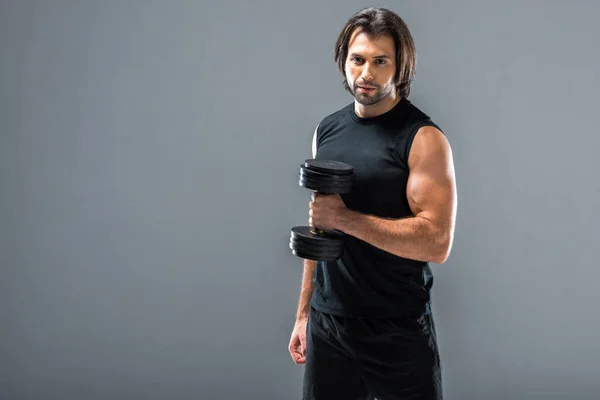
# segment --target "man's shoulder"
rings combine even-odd
[[[343,120],[343,119],[349,115],[349,111],[351,111],[354,104],[350,103],[335,111],[329,114],[322,118],[318,126],[320,130],[324,129]]]
[[[426,126],[430,126],[434,127],[439,130],[442,131],[439,125],[431,118],[429,114],[422,109],[422,108],[407,100],[407,109],[408,107],[407,118],[405,119],[405,123],[408,129],[414,133],[415,133],[422,127]]]
[[[411,101],[407,99],[405,100],[408,111],[408,114],[410,118],[410,119],[417,120],[431,120],[430,116],[419,106],[416,105]]]

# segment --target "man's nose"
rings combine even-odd
[[[365,63],[361,74],[361,78],[365,81],[369,81],[373,80],[373,75],[370,64],[369,63]]]

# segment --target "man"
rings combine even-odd
[[[452,153],[446,137],[434,122],[407,99],[414,74],[416,57],[413,39],[406,25],[398,15],[384,8],[367,8],[352,16],[338,37],[335,47],[335,59],[344,78],[344,86],[354,97],[353,103],[326,117],[319,123],[313,137],[313,159],[344,161],[355,169],[355,182],[351,194],[323,195],[313,193],[310,204],[309,224],[320,229],[336,229],[348,234],[343,255],[335,263],[305,260],[297,318],[289,344],[289,351],[295,363],[305,365],[303,399],[349,400],[358,399],[442,399],[441,364],[431,306],[432,275],[429,262],[441,264],[447,260],[453,242],[457,198]]]

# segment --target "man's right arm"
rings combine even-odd
[[[306,361],[306,333],[308,320],[310,313],[310,303],[315,286],[313,282],[313,275],[317,262],[309,259],[303,259],[303,270],[301,288],[297,310],[296,319],[288,347],[289,352],[296,364],[304,364]],[[318,125],[315,130],[312,142],[312,157],[316,158],[317,144],[316,142]]]
[[[313,275],[316,265],[316,261],[304,259],[303,264],[303,271],[300,295],[296,317],[297,320],[307,319],[309,315],[310,305],[310,301],[314,290]],[[317,151],[317,133],[318,125],[314,132],[312,142],[312,157],[315,158]]]
[[[298,320],[304,320],[308,319],[310,307],[310,302],[314,289],[313,275],[316,265],[316,261],[305,259],[304,263],[300,296],[296,318]]]

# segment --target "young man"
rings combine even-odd
[[[355,184],[351,193],[342,195],[311,195],[309,225],[325,230],[336,229],[347,233],[343,256],[334,262],[304,260],[304,272],[296,321],[288,349],[295,363],[305,365],[303,399],[333,400],[368,399],[442,399],[442,374],[430,297],[433,281],[429,262],[441,264],[448,258],[453,241],[457,198],[452,153],[446,137],[435,123],[407,99],[414,74],[416,57],[413,39],[406,25],[398,15],[384,8],[368,8],[352,16],[340,34],[335,46],[335,59],[344,78],[345,88],[354,96],[354,102],[323,119],[315,131],[313,141],[313,158],[345,162],[355,168]]]

